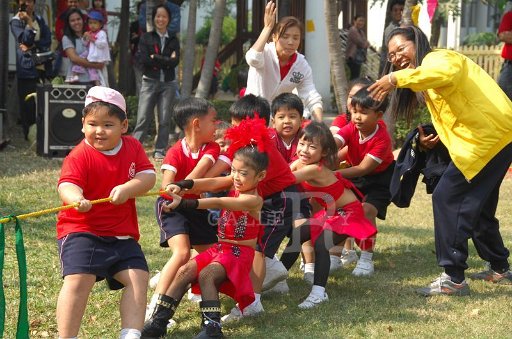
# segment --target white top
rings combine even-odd
[[[298,96],[303,100],[305,108],[312,112],[317,108],[323,108],[321,95],[317,91],[313,82],[312,70],[305,58],[303,54],[297,53],[297,58],[287,75],[281,82],[279,62],[274,42],[265,44],[263,52],[258,52],[252,48],[248,50],[245,56],[246,60],[250,67],[248,73],[247,86],[245,94],[252,94],[263,97],[270,102],[278,95],[282,93],[290,93],[296,88]]]
[[[105,63],[110,61],[110,53],[108,40],[107,35],[102,29],[96,33],[96,41],[90,41],[88,48],[88,53],[87,60],[91,62],[98,62]]]

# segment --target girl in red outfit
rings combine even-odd
[[[258,192],[257,185],[265,177],[268,160],[263,144],[270,142],[264,123],[260,129],[261,141],[250,139],[249,143],[233,142],[228,152],[235,152],[230,176],[190,180],[183,180],[166,186],[166,191],[173,197],[168,206],[173,210],[188,209],[223,209],[220,216],[217,235],[220,242],[195,257],[180,268],[170,287],[168,295],[160,294],[156,308],[144,327],[141,336],[160,337],[166,335],[167,325],[175,310],[190,284],[198,284],[201,290],[202,332],[199,336],[212,337],[222,337],[220,318],[220,310],[219,291],[233,297],[238,303],[238,307],[242,310],[253,302],[255,298],[249,274],[251,270],[257,240],[262,229],[260,222],[260,212],[264,201]],[[184,199],[179,196],[185,188],[188,194],[215,190],[217,186],[224,187],[226,180],[232,182],[232,189],[227,197],[219,197],[199,199]],[[229,129],[225,138],[229,138]],[[251,138],[258,138],[252,133]]]
[[[312,218],[305,220],[299,227],[300,243],[311,240],[314,246],[315,258],[315,267],[312,291],[303,303],[299,304],[299,308],[305,309],[314,307],[329,299],[325,291],[330,266],[329,249],[344,240],[349,236],[354,238],[362,248],[372,247],[372,239],[378,230],[364,217],[362,205],[356,196],[357,190],[351,182],[342,177],[339,173],[335,174],[332,170],[337,165],[337,148],[333,137],[325,123],[313,122],[304,128],[297,147],[298,159],[290,166],[296,178],[296,183],[300,183],[305,192],[310,194],[313,207],[316,211]],[[298,258],[299,247],[295,253],[291,240],[280,259],[288,270]]]

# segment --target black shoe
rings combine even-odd
[[[197,339],[221,338],[225,338],[222,332],[221,324],[220,305],[220,301],[216,300],[208,300],[200,302],[201,311],[202,315],[202,331],[194,338]]]
[[[145,323],[141,334],[141,338],[161,338],[167,334],[167,324],[174,314],[179,302],[171,297],[161,294],[158,298],[156,306],[153,313],[150,317]]]

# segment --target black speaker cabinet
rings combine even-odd
[[[64,85],[42,84],[37,87],[37,154],[43,156],[61,158],[66,156],[83,138],[81,118],[82,118],[82,111],[89,86],[85,85]]]

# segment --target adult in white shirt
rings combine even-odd
[[[306,107],[312,114],[312,118],[317,121],[322,121],[323,106],[321,96],[317,91],[313,82],[313,77],[311,68],[303,55],[297,52],[302,37],[303,27],[302,23],[295,17],[284,17],[276,24],[276,4],[272,1],[265,6],[264,27],[255,43],[246,54],[246,60],[250,67],[248,74],[246,94],[252,94],[263,97],[270,102],[279,94],[296,90],[296,94],[300,97]],[[271,36],[272,42],[267,43]]]

